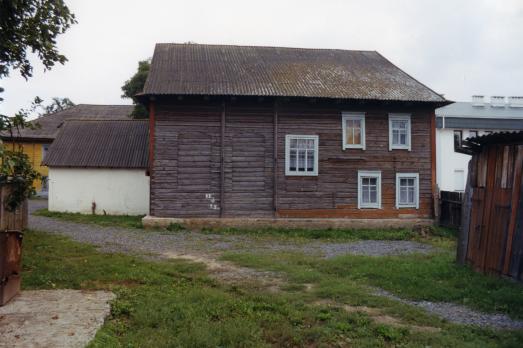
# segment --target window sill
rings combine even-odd
[[[285,176],[298,177],[304,176],[305,177],[311,177],[318,176],[318,173],[285,173]]]
[[[342,148],[342,150],[349,150],[353,149],[360,150],[366,150],[366,147],[363,145],[344,145]]]

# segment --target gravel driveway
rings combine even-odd
[[[167,253],[205,255],[209,257],[217,257],[226,251],[273,252],[302,252],[329,258],[345,254],[369,255],[376,256],[410,253],[428,253],[435,249],[429,245],[410,241],[379,241],[333,242],[307,241],[299,243],[292,241],[279,240],[275,243],[274,238],[269,238],[239,235],[227,235],[192,232],[182,232],[170,233],[158,231],[146,231],[139,229],[131,229],[116,227],[106,227],[89,224],[81,224],[39,216],[31,215],[29,217],[29,227],[32,229],[65,235],[77,241],[97,245],[102,251],[121,252],[131,252],[163,255]],[[29,206],[30,212],[46,207],[47,202],[43,200],[31,200]]]

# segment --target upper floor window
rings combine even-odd
[[[454,150],[456,151],[460,148],[461,148],[463,136],[463,134],[462,130],[454,130]]]
[[[342,115],[343,141],[343,149],[352,148],[365,149],[365,115],[362,113],[354,113],[344,112]]]
[[[478,136],[478,131],[476,130],[469,130],[469,138],[476,137]]]
[[[398,149],[404,149],[411,150],[411,118],[409,114],[389,114],[389,150]]]
[[[396,173],[396,207],[399,208],[410,207],[419,208],[419,173]]]
[[[381,208],[381,171],[358,171],[358,208]]]
[[[301,176],[318,176],[318,136],[314,135],[286,135],[286,152],[285,161],[286,169],[285,171],[286,175]]]
[[[47,155],[49,148],[50,145],[48,144],[43,144],[42,147],[42,160],[44,160]]]

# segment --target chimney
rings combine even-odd
[[[473,95],[472,98],[472,104],[473,106],[482,107],[484,106],[484,96],[482,95]]]
[[[509,96],[508,99],[509,107],[514,108],[523,108],[523,96]]]
[[[503,96],[491,96],[491,106],[494,107],[505,107],[505,97]]]

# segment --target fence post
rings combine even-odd
[[[469,161],[468,166],[468,173],[466,185],[462,201],[461,218],[461,222],[458,236],[457,255],[457,262],[460,264],[465,264],[468,247],[468,241],[470,225],[470,217],[472,205],[472,196],[473,192],[472,187],[471,177],[475,177],[475,173],[472,172],[475,171],[476,156],[472,156],[474,157]]]

